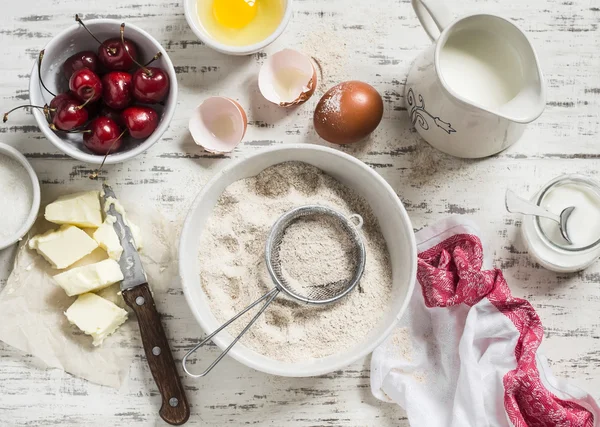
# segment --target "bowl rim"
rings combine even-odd
[[[168,54],[161,44],[152,36],[144,30],[133,24],[127,24],[127,28],[135,30],[154,44],[161,53],[166,65],[165,70],[169,74],[170,86],[168,98],[159,124],[155,131],[138,145],[127,151],[108,155],[105,164],[117,164],[131,159],[144,152],[159,141],[170,125],[177,106],[178,87],[177,78],[174,66]],[[46,138],[57,148],[74,159],[93,164],[101,164],[104,156],[84,152],[66,143],[49,128],[43,112],[33,108],[33,114],[40,129]],[[76,23],[58,33],[45,45],[44,50],[50,51],[63,39],[80,28],[80,24]],[[85,25],[91,28],[97,25],[120,25],[122,21],[104,18],[87,20]],[[30,95],[36,91],[35,86],[39,80],[36,60],[33,65],[29,82],[29,91]]]
[[[409,275],[406,297],[396,314],[395,318],[377,338],[357,352],[334,365],[324,367],[317,365],[310,369],[305,369],[301,372],[294,372],[259,362],[238,352],[235,346],[229,351],[228,356],[249,367],[265,373],[287,377],[309,377],[327,374],[345,367],[368,355],[390,335],[406,311],[415,287],[417,263],[417,250],[416,239],[409,216],[400,199],[387,181],[365,163],[350,155],[332,148],[308,144],[286,144],[282,146],[266,148],[256,153],[233,162],[219,170],[201,189],[189,209],[180,235],[178,263],[179,269],[179,278],[186,301],[196,321],[205,333],[211,333],[201,311],[197,308],[190,289],[193,284],[186,281],[184,271],[186,264],[185,249],[188,245],[189,235],[189,230],[194,221],[194,214],[202,202],[206,194],[225,174],[243,164],[272,152],[305,150],[330,154],[368,172],[373,178],[391,197],[404,224],[409,241],[410,251],[408,255],[412,260]],[[222,350],[228,345],[217,334],[212,341]]]
[[[40,205],[41,194],[38,176],[32,166],[23,154],[13,147],[7,144],[0,142],[0,154],[3,154],[15,160],[24,167],[27,172],[32,184],[33,197],[31,209],[26,220],[14,235],[4,240],[0,240],[0,250],[5,249],[17,242],[30,230],[38,216]]]
[[[184,0],[184,14],[187,22],[190,28],[199,39],[206,45],[214,50],[224,54],[235,55],[249,55],[260,51],[275,41],[284,31],[291,19],[292,13],[292,4],[293,0],[286,0],[286,8],[282,19],[275,31],[262,41],[251,45],[243,46],[232,46],[218,42],[212,38],[203,30],[196,13],[191,6],[191,2],[196,0]]]

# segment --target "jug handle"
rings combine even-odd
[[[412,6],[422,26],[432,41],[434,41],[438,38],[440,34],[454,19],[452,12],[448,9],[442,0],[411,0]]]

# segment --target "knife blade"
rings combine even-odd
[[[135,312],[138,322],[143,345],[149,367],[162,398],[162,405],[159,411],[160,416],[168,423],[174,425],[184,424],[190,417],[190,409],[180,377],[177,371],[163,326],[147,281],[146,275],[130,228],[124,216],[124,211],[111,187],[104,183],[101,195],[102,208],[106,214],[114,217],[113,227],[123,248],[123,253],[118,261],[124,276],[121,286],[122,296],[129,307]]]
[[[104,183],[101,198],[102,208],[107,215],[111,215],[115,220],[113,227],[118,237],[123,250],[122,254],[118,262],[121,268],[124,278],[121,284],[121,291],[129,289],[147,282],[146,275],[130,228],[126,223],[123,217],[123,209],[118,201],[114,192],[111,187]]]

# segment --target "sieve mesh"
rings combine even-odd
[[[362,216],[355,214],[348,217],[332,209],[317,205],[306,205],[292,210],[281,216],[273,226],[267,240],[265,256],[268,270],[275,287],[242,310],[206,337],[183,357],[182,363],[183,368],[188,375],[197,378],[206,376],[252,326],[281,291],[295,300],[311,304],[327,304],[337,301],[354,289],[360,280],[364,271],[366,254],[364,245],[359,231],[363,223]],[[351,240],[353,249],[354,267],[350,279],[338,281],[317,286],[299,286],[293,285],[287,281],[282,273],[280,254],[280,248],[287,228],[297,220],[320,215],[327,216],[338,223]],[[206,370],[198,374],[191,373],[187,367],[187,361],[191,354],[211,340],[215,335],[262,302],[263,305],[250,321],[228,346],[210,365]],[[356,224],[351,221],[357,220]]]
[[[365,260],[365,248],[359,230],[362,225],[362,218],[357,215],[347,217],[335,210],[319,205],[306,205],[289,211],[277,220],[272,228],[267,241],[265,256],[268,270],[277,288],[296,300],[311,304],[326,304],[340,299],[354,288],[359,282],[364,270]],[[314,218],[320,216],[326,216],[337,223],[350,239],[352,247],[351,257],[354,268],[348,279],[318,285],[307,283],[293,282],[286,279],[282,269],[282,261],[280,257],[280,250],[287,228],[298,220]],[[352,219],[358,219],[358,224],[353,224]]]

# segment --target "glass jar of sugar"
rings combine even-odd
[[[557,216],[567,207],[574,206],[575,208],[567,222],[567,231],[572,244],[568,243],[562,236],[558,223],[547,219],[529,215],[523,217],[522,230],[522,236],[531,256],[540,264],[550,270],[561,272],[575,272],[585,269],[600,257],[600,186],[595,182],[583,176],[574,174],[560,176],[546,184],[531,200]]]

